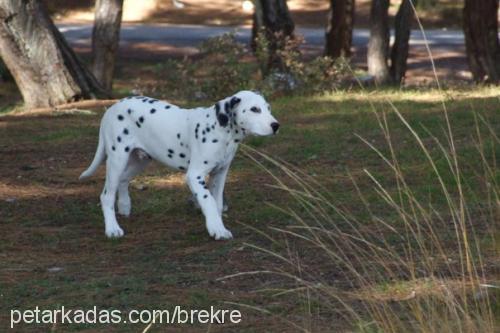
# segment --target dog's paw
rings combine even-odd
[[[123,236],[124,235],[124,231],[118,226],[114,226],[116,227],[108,228],[106,229],[105,233],[108,238],[118,238]]]
[[[223,227],[209,227],[208,230],[210,236],[215,238],[215,240],[223,240],[232,239],[233,237],[232,233],[229,230],[222,226]]]

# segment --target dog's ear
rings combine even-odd
[[[241,102],[241,99],[235,96],[233,96],[230,101],[230,108],[232,109],[238,104]]]
[[[228,112],[229,104],[230,103],[226,102],[224,108],[225,108],[224,112],[223,109],[222,111],[219,103],[216,103],[215,107],[216,115],[218,121],[221,127],[226,127],[229,121],[229,117],[227,113]]]

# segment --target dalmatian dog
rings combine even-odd
[[[89,168],[81,174],[80,179],[85,179],[94,174],[100,164],[106,160],[106,176],[104,188],[100,198],[105,224],[105,235],[111,238],[124,236],[124,232],[117,222],[115,211],[115,200],[118,193],[118,211],[120,215],[129,216],[131,211],[131,201],[128,190],[130,180],[142,171],[154,159],[172,168],[186,172],[186,181],[205,217],[206,225],[209,235],[217,240],[230,239],[233,235],[224,225],[222,220],[224,187],[227,174],[240,142],[249,135],[266,136],[276,134],[281,124],[271,115],[270,106],[260,94],[252,91],[241,91],[218,102],[213,106],[204,108],[184,109],[166,102],[143,96],[128,97],[111,106],[105,113],[101,122],[97,150]]]

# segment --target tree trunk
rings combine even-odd
[[[66,42],[51,20],[42,1],[32,0],[0,0],[0,55],[16,82],[25,102],[27,108],[46,107],[104,94],[104,92],[90,72],[83,66]]]
[[[369,74],[373,76],[376,84],[382,84],[386,83],[390,80],[388,64],[387,64],[390,34],[389,29],[388,16],[389,0],[372,0],[370,16],[370,37],[368,45],[367,61]]]
[[[119,45],[119,38],[122,15],[123,0],[97,0],[95,7],[95,19],[92,36],[92,71],[94,75],[107,92],[111,92],[116,53]]]
[[[391,63],[390,72],[393,82],[400,85],[404,79],[407,67],[407,63],[409,48],[409,39],[411,31],[411,25],[414,13],[411,1],[413,1],[413,5],[416,5],[417,0],[403,0],[399,8],[395,18],[395,39],[393,47],[392,45],[391,58]]]
[[[255,41],[259,33],[263,33],[268,43],[268,55],[267,72],[274,70],[282,72],[286,71],[286,67],[279,53],[284,48],[286,39],[294,37],[294,24],[288,9],[286,0],[255,0],[255,10],[253,19],[252,36],[252,46],[255,51],[256,47]]]
[[[325,37],[326,41],[325,50],[325,55],[333,58],[344,57],[351,57],[352,34],[354,19],[355,0],[330,0],[330,9],[328,15],[328,22]]]
[[[500,49],[498,35],[498,20],[497,16],[499,3],[498,0],[465,0],[463,12],[463,25],[468,63],[474,79],[477,82],[487,82],[499,84],[500,80]]]

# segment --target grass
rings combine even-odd
[[[310,217],[310,207],[294,200],[293,196],[273,187],[275,180],[244,154],[239,154],[230,173],[227,192],[231,207],[225,221],[237,238],[229,242],[214,242],[206,235],[201,214],[190,209],[187,200],[189,195],[180,175],[155,164],[134,182],[147,186],[142,190],[132,187],[133,214],[130,219],[119,219],[127,233],[125,238],[115,241],[105,240],[98,198],[102,184],[103,170],[88,182],[78,182],[77,177],[90,161],[94,152],[101,109],[93,115],[31,116],[3,116],[0,121],[4,135],[0,139],[3,161],[0,174],[1,223],[0,252],[2,257],[0,317],[2,322],[8,320],[9,309],[52,308],[59,306],[86,308],[112,308],[127,311],[135,308],[162,309],[178,304],[193,308],[236,303],[254,307],[241,307],[244,320],[236,329],[244,331],[299,329],[290,323],[315,331],[348,329],[352,323],[342,307],[331,298],[312,296],[315,288],[303,288],[298,281],[292,282],[281,274],[244,275],[236,278],[218,280],[223,276],[252,271],[278,271],[306,277],[316,273],[323,284],[342,293],[354,292],[344,260],[351,257],[352,265],[369,265],[351,256],[367,259],[365,249],[352,247],[346,258],[333,258],[317,252],[319,248],[278,230],[297,231],[297,217]],[[391,195],[399,193],[393,173],[358,135],[385,154],[391,154],[371,105],[380,111],[387,110],[385,100],[392,101],[426,144],[446,185],[454,186],[454,177],[446,173],[447,163],[432,136],[445,140],[438,92],[432,90],[350,91],[310,97],[280,98],[272,101],[274,112],[283,125],[277,138],[250,138],[248,145],[286,162],[323,186],[329,201],[350,214],[349,219],[333,218],[336,231],[352,232],[349,220],[367,221],[376,216],[391,228],[372,222],[359,225],[360,230],[370,236],[385,236],[377,244],[405,250],[400,235],[389,230],[404,230],[405,224],[398,213],[382,200],[370,175]],[[477,171],[482,167],[473,138],[478,117],[485,119],[492,131],[499,133],[498,90],[493,88],[447,90],[449,114],[460,159],[463,187],[478,190],[484,183]],[[389,112],[386,116],[395,154],[415,197],[429,205],[442,219],[446,219],[447,203],[434,179],[434,171],[421,154],[411,135],[395,114]],[[373,268],[365,272],[379,277],[380,283],[365,285],[351,306],[360,314],[355,323],[361,332],[378,332],[359,299],[370,297],[371,310],[388,311],[387,300],[401,302],[415,290],[430,294],[439,293],[437,279],[407,279],[403,276],[393,276],[393,280],[382,279],[384,271]],[[489,231],[493,226],[481,217],[474,226],[477,238],[483,245],[484,280],[493,284],[498,262],[498,240]],[[485,160],[498,164],[499,146],[486,136],[482,142]],[[479,211],[488,203],[487,191],[473,191],[480,193],[471,199],[470,215]],[[440,236],[446,253],[456,254],[455,237],[444,232]],[[135,325],[115,325],[104,328],[109,332],[137,332],[145,327]],[[103,328],[82,325],[56,326],[55,331],[92,331]],[[369,204],[369,211],[360,207],[359,192]],[[268,165],[272,174],[281,175],[279,165]],[[23,326],[23,331],[40,331],[37,326]],[[430,260],[413,258],[416,266]],[[271,253],[279,253],[290,262],[284,262]],[[297,287],[301,296],[286,291]],[[418,247],[418,239],[412,239],[411,248]],[[235,326],[213,328],[231,331]],[[198,325],[187,329],[196,331],[204,328]],[[254,308],[270,310],[271,316]],[[392,308],[390,314],[406,313]],[[441,264],[435,264],[436,273],[440,273]],[[493,178],[500,180],[496,170]]]

